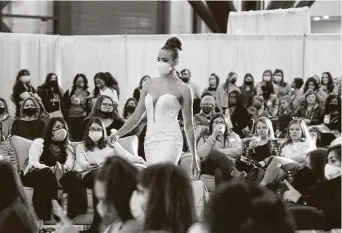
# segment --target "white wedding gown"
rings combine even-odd
[[[170,162],[177,165],[181,156],[183,145],[183,136],[177,119],[181,106],[176,96],[167,93],[162,95],[156,100],[154,100],[152,95],[147,94],[145,98],[145,104],[147,116],[147,129],[145,139],[145,157],[148,165],[160,163]]]

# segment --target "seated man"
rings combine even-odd
[[[216,106],[214,97],[210,96],[204,96],[201,101],[201,111],[198,113],[194,115],[195,133],[197,139],[199,139],[203,133],[204,133],[209,131],[209,123],[213,115],[215,110],[215,106]]]

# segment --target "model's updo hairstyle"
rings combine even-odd
[[[179,38],[175,37],[172,37],[167,40],[165,44],[162,48],[162,49],[171,51],[172,52],[172,56],[174,60],[179,58],[179,51],[182,51],[182,44]]]

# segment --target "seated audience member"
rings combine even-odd
[[[236,133],[242,138],[244,137],[243,130],[247,127],[249,119],[249,114],[245,107],[242,105],[241,101],[241,97],[240,93],[236,91],[232,91],[229,95],[229,106],[228,110],[230,115],[230,119],[232,124],[233,130]]]
[[[216,105],[219,109],[221,114],[222,113],[225,114],[226,110],[229,106],[228,105],[228,98],[231,91],[236,90],[240,92],[240,88],[236,85],[237,77],[238,77],[236,73],[234,72],[230,72],[228,75],[228,77],[225,82],[226,83],[221,84],[217,89],[216,96]]]
[[[16,119],[13,123],[11,133],[12,131],[12,135],[23,137],[28,139],[33,140],[37,138],[43,137],[45,131],[46,125],[45,121],[39,118],[40,114],[40,109],[41,109],[38,102],[37,102],[35,98],[29,97],[23,101],[21,106],[20,109],[20,118]]]
[[[275,140],[273,128],[271,121],[268,118],[262,117],[258,119],[255,128],[256,128],[255,132],[255,136],[243,143],[242,155],[259,163],[260,167],[267,167],[271,160],[272,156],[280,156],[280,144]]]
[[[214,99],[216,98],[216,94],[218,86],[219,86],[220,78],[214,73],[212,73],[209,78],[209,86],[203,90],[201,98],[203,98],[203,95],[208,92],[209,93],[214,97]]]
[[[278,92],[277,93],[277,97],[280,98],[284,96],[286,96],[290,94],[292,90],[291,89],[290,85],[286,82],[284,80],[284,75],[283,70],[279,69],[275,69],[274,73],[273,74],[273,81],[274,83],[277,87]]]
[[[294,113],[292,103],[290,97],[286,96],[280,98],[280,105],[278,115],[278,117],[276,121],[276,130],[275,134],[277,138],[284,138],[286,134],[287,129],[292,119]]]
[[[260,96],[256,96],[253,100],[253,104],[252,106],[248,108],[249,113],[255,115],[256,119],[256,120],[260,117],[268,117],[270,116],[267,110],[267,109],[264,108],[263,101],[264,101],[262,97]]]
[[[30,73],[27,69],[23,69],[18,72],[15,83],[13,87],[13,92],[11,96],[11,98],[14,103],[16,107],[16,111],[15,116],[18,117],[20,116],[20,107],[22,103],[22,101],[29,97],[32,97],[38,100],[41,100],[33,86],[30,83],[31,79],[30,77]]]
[[[300,104],[298,102],[298,97],[301,91],[302,85],[303,87],[304,82],[302,78],[296,77],[298,78],[294,78],[293,83],[292,82],[291,86],[293,89],[293,90],[290,95],[291,103],[292,101],[293,109],[296,111],[300,106]]]
[[[110,135],[112,129],[118,130],[119,129],[124,125],[125,121],[122,117],[120,117],[117,107],[118,107],[116,103],[114,103],[112,99],[106,95],[102,95],[97,98],[97,99],[93,107],[91,112],[87,118],[85,120],[84,125],[86,125],[90,118],[95,117],[99,117],[104,122],[106,129],[107,136],[108,135]]]
[[[199,138],[201,134],[209,130],[209,123],[215,111],[215,101],[214,97],[210,96],[206,96],[202,98],[201,103],[201,109],[200,113],[195,114],[194,117],[194,122],[196,133],[196,138]]]
[[[289,190],[285,192],[283,198],[288,201],[294,203],[301,205],[314,207],[319,209],[323,211],[326,217],[326,221],[329,228],[341,228],[341,174],[339,176],[329,179],[315,185],[305,192],[301,192],[299,189],[285,181],[285,182]],[[341,144],[330,147],[328,150],[328,164],[341,168]]]
[[[41,97],[42,101],[43,104],[46,111],[49,115],[51,117],[63,117],[65,113],[65,110],[63,102],[63,91],[59,85],[57,75],[53,73],[50,73],[46,76],[45,83],[37,88],[37,92],[40,97]]]
[[[259,187],[255,184],[248,182],[237,181],[224,184],[217,189],[208,206],[205,220],[203,224],[194,224],[188,232],[191,233],[225,233],[229,232],[234,233],[240,232],[245,233],[294,233],[292,220],[284,205],[280,199],[269,190]]]
[[[334,84],[332,76],[330,73],[331,72],[325,72],[322,74],[321,81],[321,85],[320,89],[324,91],[325,93],[329,95],[333,93],[334,88]]]
[[[13,121],[14,123],[15,118],[10,115],[8,109],[8,107],[6,101],[2,98],[0,98],[0,143],[5,140],[7,140],[11,137],[12,133],[11,134],[12,127]]]
[[[324,91],[320,89],[320,81],[318,77],[317,76],[318,80],[316,78],[312,77],[311,77],[307,79],[305,83],[297,97],[294,101],[297,104],[295,105],[301,106],[303,102],[307,101],[306,100],[306,97],[309,91],[310,92],[314,92],[316,95],[318,102],[320,102],[323,106],[325,103],[326,99],[328,95]]]
[[[321,121],[324,123],[316,126],[310,127],[310,131],[316,132],[317,136],[317,144],[322,147],[328,146],[333,140],[341,135],[341,98],[337,96],[333,95],[329,95],[326,101],[323,117]]]
[[[2,190],[0,193],[0,232],[7,233],[38,233],[39,231],[37,220],[31,206],[28,201],[24,191],[17,172],[8,162],[0,160],[0,185]]]
[[[301,106],[294,115],[297,117],[303,118],[305,123],[309,126],[313,125],[317,125],[321,123],[324,112],[324,110],[320,103],[316,93],[310,90],[305,95],[305,99],[302,104]]]
[[[58,196],[58,189],[60,185],[68,195],[68,213],[69,217],[74,217],[87,211],[87,200],[86,191],[82,183],[81,174],[73,170],[75,162],[73,147],[69,144],[68,135],[68,130],[67,125],[63,118],[55,117],[57,118],[51,118],[47,125],[44,138],[39,138],[34,140],[29,150],[29,156],[28,163],[24,170],[23,184],[34,189],[33,196],[33,205],[38,218],[42,220],[50,220],[52,211],[51,200],[57,200]]]
[[[250,73],[246,73],[244,77],[244,81],[242,85],[241,87],[240,85],[241,95],[241,99],[242,105],[246,108],[250,107],[252,105],[253,101],[253,97],[257,95],[257,92],[254,81],[254,77]]]
[[[272,84],[273,88],[273,93],[277,95],[278,91],[277,88],[278,88],[276,84],[273,82],[273,78],[272,71],[270,70],[266,70],[263,72],[262,81],[257,83],[256,86],[257,91],[257,95],[262,95],[263,93],[262,86],[266,83]]]
[[[138,184],[131,197],[130,204],[130,209],[134,219],[143,224],[144,228],[141,232],[151,233],[154,232],[164,232],[173,233],[178,232],[185,233],[197,219],[196,214],[193,197],[194,197],[193,190],[188,175],[181,169],[170,163],[151,165],[142,171],[138,179]]]
[[[69,127],[70,133],[71,138],[76,141],[82,140],[83,132],[83,122],[88,113],[87,104],[87,98],[90,94],[88,90],[88,80],[84,74],[77,74],[74,79],[72,88],[65,92],[63,98],[63,102],[65,110],[65,117]]]
[[[210,122],[209,127],[209,131],[202,136],[199,140],[197,147],[197,152],[200,157],[202,161],[201,170],[202,174],[214,175],[216,185],[218,185],[224,181],[227,181],[234,177],[235,178],[239,178],[242,174],[236,170],[235,165],[234,159],[240,156],[242,151],[242,143],[240,138],[237,134],[232,131],[229,131],[224,115],[220,114],[214,114]]]
[[[336,77],[335,87],[333,91],[333,94],[338,96],[341,97],[342,97],[342,93],[341,89],[342,83],[342,74],[340,74],[340,75],[337,79]]]
[[[133,94],[133,98],[138,102],[140,98],[140,93],[144,84],[147,83],[145,82],[149,80],[152,78],[148,75],[144,75],[140,80],[139,82],[139,86],[138,87],[134,89]]]
[[[267,111],[268,114],[270,118],[276,117],[278,113],[279,102],[277,96],[274,91],[273,86],[273,84],[269,82],[266,82],[261,85],[262,94],[258,96],[253,97],[256,98],[258,98],[260,102],[261,100],[262,106],[262,108]]]
[[[266,170],[265,175],[261,183],[263,185],[270,183],[274,180],[280,171],[281,170],[286,171],[286,172],[294,167],[298,167],[300,163],[304,163],[308,153],[316,148],[315,144],[310,137],[307,127],[303,120],[297,119],[290,122],[287,133],[286,140],[282,146],[280,155],[282,157],[274,157],[269,165]]]

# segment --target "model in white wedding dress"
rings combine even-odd
[[[165,162],[171,162],[176,165],[177,165],[181,156],[183,145],[183,136],[177,119],[181,106],[177,97],[169,93],[163,94],[156,99],[154,99],[152,95],[148,93],[145,98],[145,105],[147,116],[147,130],[145,140],[145,156],[148,165]]]

